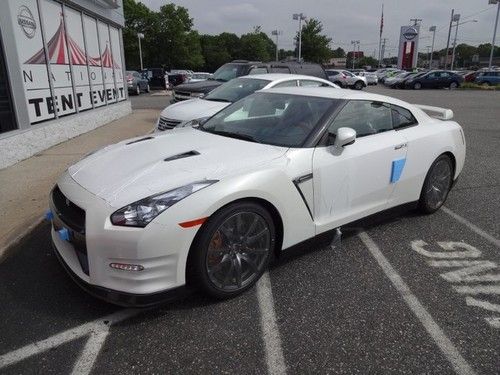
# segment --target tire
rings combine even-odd
[[[201,289],[209,295],[218,299],[225,299],[234,297],[244,292],[253,286],[267,269],[270,261],[274,254],[276,232],[273,220],[269,212],[261,205],[251,202],[236,202],[221,209],[211,216],[200,229],[193,242],[188,259],[188,281]]]
[[[458,82],[454,81],[452,81],[449,86],[449,88],[450,90],[457,89],[459,86]]]
[[[364,83],[361,81],[357,81],[356,83],[355,81],[354,88],[357,90],[362,90],[364,86]]]
[[[135,94],[137,95],[140,95],[140,87],[138,83],[136,86]]]
[[[440,155],[433,163],[429,169],[424,182],[419,200],[419,209],[422,213],[429,214],[436,212],[445,202],[453,182],[453,163],[448,155]]]
[[[419,90],[423,87],[422,86],[420,82],[417,82],[413,84],[413,89],[418,90]]]
[[[149,84],[147,84],[146,89],[146,93],[150,93],[150,88]]]

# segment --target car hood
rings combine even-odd
[[[212,101],[201,99],[191,99],[189,100],[183,101],[172,104],[164,109],[161,113],[161,117],[167,118],[172,120],[189,121],[195,119],[211,116],[232,103],[225,102]]]
[[[286,152],[287,148],[261,144],[225,137],[190,128],[173,129],[165,134],[145,136],[124,141],[104,148],[83,159],[69,168],[68,172],[77,183],[90,192],[98,196],[114,207],[119,208],[148,196],[167,191],[194,182],[207,179],[221,180],[230,175],[243,173],[270,165],[271,160],[279,161]]]
[[[174,87],[174,91],[193,92],[198,92],[207,93],[211,91],[222,84],[224,82],[213,80],[207,80],[205,81],[197,82],[180,84],[180,85]]]

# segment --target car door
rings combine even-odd
[[[447,87],[450,85],[451,79],[451,74],[448,72],[440,72],[438,82],[438,87],[441,88]]]
[[[393,129],[390,109],[388,104],[379,102],[359,100],[353,100],[348,102],[331,122],[328,129],[328,136],[330,140],[334,139],[337,129],[341,127],[348,127],[356,130],[357,136],[354,143],[339,149],[331,145],[319,146],[315,149],[313,158],[314,218],[317,225],[318,234],[320,233],[379,211],[385,208],[403,169],[406,159],[406,143],[404,137]]]
[[[426,76],[422,77],[421,81],[422,83],[422,87],[427,88],[435,88],[436,86],[437,81],[438,77],[438,73],[437,72],[434,72],[430,73]]]

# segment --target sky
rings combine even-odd
[[[483,43],[491,43],[497,6],[488,4],[488,0],[308,0],[189,0],[139,0],[155,11],[162,5],[171,2],[187,8],[194,21],[194,28],[203,34],[218,34],[222,32],[231,32],[239,35],[249,32],[257,25],[261,26],[263,31],[270,35],[273,29],[282,31],[278,41],[279,48],[293,49],[293,39],[298,29],[298,21],[292,20],[292,13],[302,13],[309,18],[315,18],[323,23],[325,34],[332,39],[331,48],[343,47],[346,51],[352,49],[351,40],[360,40],[360,50],[372,56],[378,48],[382,2],[384,6],[384,22],[383,37],[387,39],[385,57],[397,55],[400,26],[409,25],[411,18],[422,19],[419,50],[424,51],[432,42],[432,33],[428,31],[430,26],[437,26],[435,42],[435,50],[446,47],[449,23],[452,8],[462,16],[460,22],[478,20],[459,25],[457,43],[476,45]],[[500,29],[497,33],[496,45],[500,44]],[[450,40],[454,41],[454,29]]]

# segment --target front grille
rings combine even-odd
[[[175,100],[180,101],[184,100],[191,99],[191,94],[190,92],[186,92],[174,90],[174,96]]]
[[[89,276],[89,264],[87,254],[85,231],[85,211],[66,198],[57,185],[56,185],[52,191],[51,208],[54,214],[53,225],[55,230],[58,231],[65,227],[70,231],[69,242],[72,244],[77,256],[83,272]]]
[[[182,122],[181,120],[167,119],[169,118],[160,117],[159,119],[158,126],[158,130],[163,131],[163,130],[172,129],[174,128]]]

